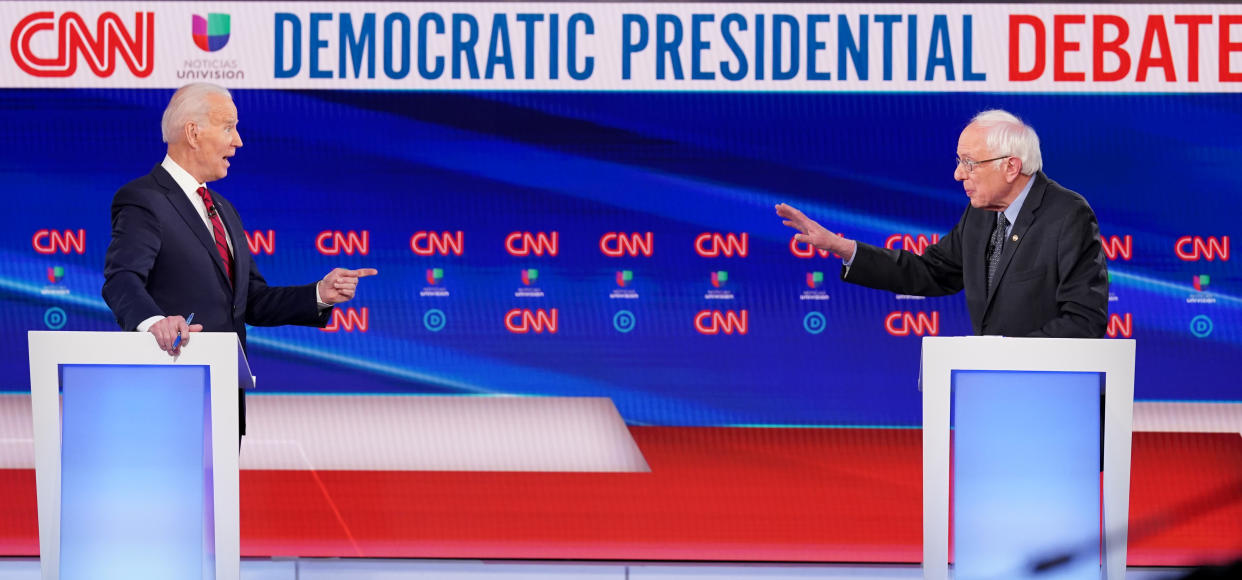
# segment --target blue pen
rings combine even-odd
[[[172,348],[175,350],[180,345],[182,338],[180,332],[174,341]],[[187,325],[191,324],[194,317],[194,313],[191,313],[186,320]]]

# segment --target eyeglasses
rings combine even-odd
[[[973,174],[977,167],[982,164],[1011,157],[1013,155],[1005,155],[989,159],[979,161],[969,160],[970,159],[955,158],[956,166],[965,166],[967,173]]]

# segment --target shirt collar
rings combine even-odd
[[[199,183],[183,168],[173,160],[170,156],[166,155],[161,164],[162,166],[187,195],[196,194],[199,187],[204,187],[206,183]]]
[[[1010,230],[1016,222],[1026,199],[1032,187],[1036,176],[1032,174],[1019,195],[1004,211]]]

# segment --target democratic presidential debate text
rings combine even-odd
[[[18,85],[36,86],[52,77],[68,86],[149,87],[200,79],[227,81],[236,88],[592,90],[709,90],[824,91],[1213,92],[1242,83],[1242,10],[1191,5],[1130,4],[1071,5],[977,4],[673,4],[373,3],[330,6],[315,2],[225,4],[205,16],[181,2],[150,3],[134,13],[92,3],[65,2],[49,8],[36,2],[11,2],[10,44]],[[185,32],[173,36],[164,30],[182,26]]]

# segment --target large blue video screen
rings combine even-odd
[[[262,392],[567,395],[608,396],[633,425],[726,426],[783,425],[913,426],[920,424],[919,336],[971,333],[963,296],[920,299],[853,286],[839,281],[840,260],[794,244],[772,207],[787,201],[835,231],[871,244],[913,248],[951,229],[968,202],[951,165],[959,131],[977,111],[1010,109],[1040,132],[1046,174],[1086,197],[1099,217],[1111,279],[1109,336],[1138,339],[1136,398],[1143,400],[1236,401],[1242,315],[1230,243],[1239,234],[1242,100],[1231,94],[1146,94],[356,91],[234,90],[243,142],[227,178],[211,185],[240,209],[259,268],[271,284],[305,284],[338,267],[377,267],[327,330],[294,327],[250,329],[249,355]],[[158,124],[169,89],[7,89],[0,91],[0,178],[7,193],[0,274],[0,356],[7,392],[27,389],[25,330],[118,330],[100,296],[111,197],[120,185],[149,171],[164,155]]]

